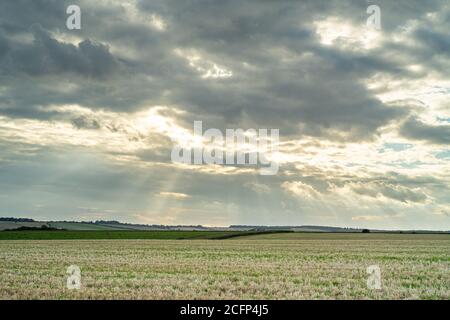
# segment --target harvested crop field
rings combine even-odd
[[[325,234],[319,235],[269,234],[222,240],[18,240],[0,241],[0,299],[383,299],[450,299],[450,236],[446,235],[376,235],[341,235]],[[67,267],[75,264],[81,268],[81,290],[70,290],[66,288]],[[377,264],[381,269],[382,289],[368,289],[366,267]]]

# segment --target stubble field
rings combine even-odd
[[[271,234],[223,240],[12,240],[0,241],[0,299],[450,299],[450,236],[446,235],[327,235]],[[81,268],[81,290],[70,290],[66,288],[67,268],[72,264]],[[368,289],[366,268],[370,265],[380,265],[382,286],[381,290]]]

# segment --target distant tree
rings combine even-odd
[[[32,219],[28,218],[22,218],[6,217],[2,217],[1,219],[0,217],[0,221],[6,221],[10,222],[8,221],[15,222],[36,222]]]
[[[110,220],[97,220],[93,223],[96,224],[123,224],[119,222],[120,221]]]
[[[364,229],[363,228],[362,233],[370,233],[370,230],[368,229]]]
[[[61,229],[50,227],[46,225],[41,225],[43,226],[36,227],[20,226],[22,227],[11,229],[6,229],[2,231],[66,231],[66,229]]]

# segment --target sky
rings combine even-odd
[[[0,2],[0,217],[27,217],[39,220],[117,220],[130,223],[223,226],[240,224],[255,225],[317,225],[395,229],[450,230],[450,4],[449,0],[341,1],[316,0],[292,1],[131,0],[123,1],[101,0],[19,0]],[[279,129],[278,151],[270,158],[280,167],[276,175],[262,175],[256,166],[208,164],[194,165],[175,163],[170,159],[173,146],[194,140],[193,121],[202,121],[204,129]],[[78,5],[81,11],[81,29],[67,29],[68,5]],[[368,5],[380,7],[380,30],[368,24]]]

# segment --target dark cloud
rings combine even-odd
[[[27,31],[33,24],[37,23],[43,26],[44,29],[50,29],[54,30],[59,29],[65,29],[65,19],[60,19],[66,16],[66,8],[74,1],[66,0],[35,0],[31,1],[27,0],[18,0],[16,1],[2,1],[0,4],[0,29],[12,35],[21,34]]]
[[[356,194],[374,198],[382,196],[394,200],[405,203],[425,203],[429,198],[427,194],[436,194],[442,191],[443,193],[448,192],[449,186],[447,182],[426,175],[422,176],[412,176],[390,172],[386,172],[383,176],[373,172],[366,172],[366,177],[359,177],[351,175],[346,175],[342,170],[337,170],[331,173],[318,168],[310,167],[307,170],[308,174],[304,174],[300,172],[282,178],[283,180],[292,182],[299,181],[309,186],[323,196],[332,195],[336,190],[343,189],[347,187]],[[283,166],[283,171],[290,170]]]
[[[400,133],[404,136],[411,139],[418,140],[426,141],[430,143],[448,145],[450,145],[450,125],[443,125],[435,126],[424,123],[414,117],[410,117],[407,121],[404,122],[400,129]]]
[[[435,55],[450,55],[450,40],[447,34],[427,29],[421,28],[416,30],[414,34],[417,40],[421,42],[426,48],[428,53]]]
[[[74,126],[79,129],[100,129],[101,126],[98,120],[94,119],[84,116],[80,116],[78,117],[71,120],[71,121]]]
[[[140,20],[132,21],[125,19],[127,12],[120,4],[82,6],[82,30],[74,32],[65,29],[58,18],[65,22],[64,6],[48,1],[43,1],[17,15],[17,20],[6,19],[8,24],[35,38],[31,44],[18,43],[6,38],[1,38],[2,72],[17,79],[22,72],[31,77],[46,77],[39,80],[40,87],[28,90],[24,79],[5,92],[1,112],[8,115],[46,118],[53,115],[48,113],[38,114],[41,106],[63,102],[127,112],[158,104],[174,105],[187,111],[184,122],[191,122],[199,114],[213,127],[245,126],[282,128],[286,135],[302,134],[341,140],[368,140],[377,135],[379,128],[405,115],[406,111],[387,107],[370,93],[360,81],[377,72],[406,73],[401,67],[377,55],[343,52],[320,44],[312,22],[334,14],[364,26],[366,16],[364,3],[355,5],[347,0],[339,5],[321,1],[283,2],[262,1],[250,3],[198,1],[183,3],[175,1],[141,1],[138,13],[149,20],[152,14],[160,15],[167,23],[167,30],[159,33]],[[188,61],[173,52],[178,48],[198,51],[205,60],[222,66],[234,72],[231,78],[214,80],[202,78],[200,73],[188,65]],[[49,32],[80,36],[86,38],[77,45],[58,41]],[[75,89],[69,92],[47,89],[62,80],[75,85]],[[399,24],[413,15],[411,5],[403,10]],[[423,15],[425,6],[416,3],[416,14]],[[8,4],[4,9],[14,13],[19,5]],[[50,7],[49,20],[43,21],[44,10]],[[119,48],[133,51],[131,58]],[[4,23],[3,34],[11,34]],[[42,27],[29,27],[31,23],[39,23]],[[112,56],[110,47],[115,47],[117,52]],[[383,10],[386,16],[390,16],[389,10]],[[251,67],[242,67],[245,62]],[[426,8],[433,8],[434,2]],[[292,58],[282,58],[286,54]]]
[[[62,43],[51,37],[51,35],[39,25],[35,24],[30,28],[34,39],[31,44],[15,43],[11,41],[7,42],[6,38],[0,39],[3,43],[0,47],[6,47],[2,51],[6,52],[2,57],[0,64],[0,72],[8,76],[24,73],[33,76],[38,76],[60,74],[63,78],[66,73],[74,73],[82,76],[103,78],[111,73],[118,68],[118,63],[115,58],[111,55],[107,46],[99,43],[97,44],[89,40],[85,40],[79,43],[78,46],[66,43]]]
[[[360,184],[352,186],[352,190],[357,194],[369,196],[375,198],[380,195],[382,195],[390,199],[396,200],[402,202],[422,203],[427,200],[427,196],[423,192],[415,190],[412,190],[400,185],[387,184],[381,183],[374,183],[372,184]]]

